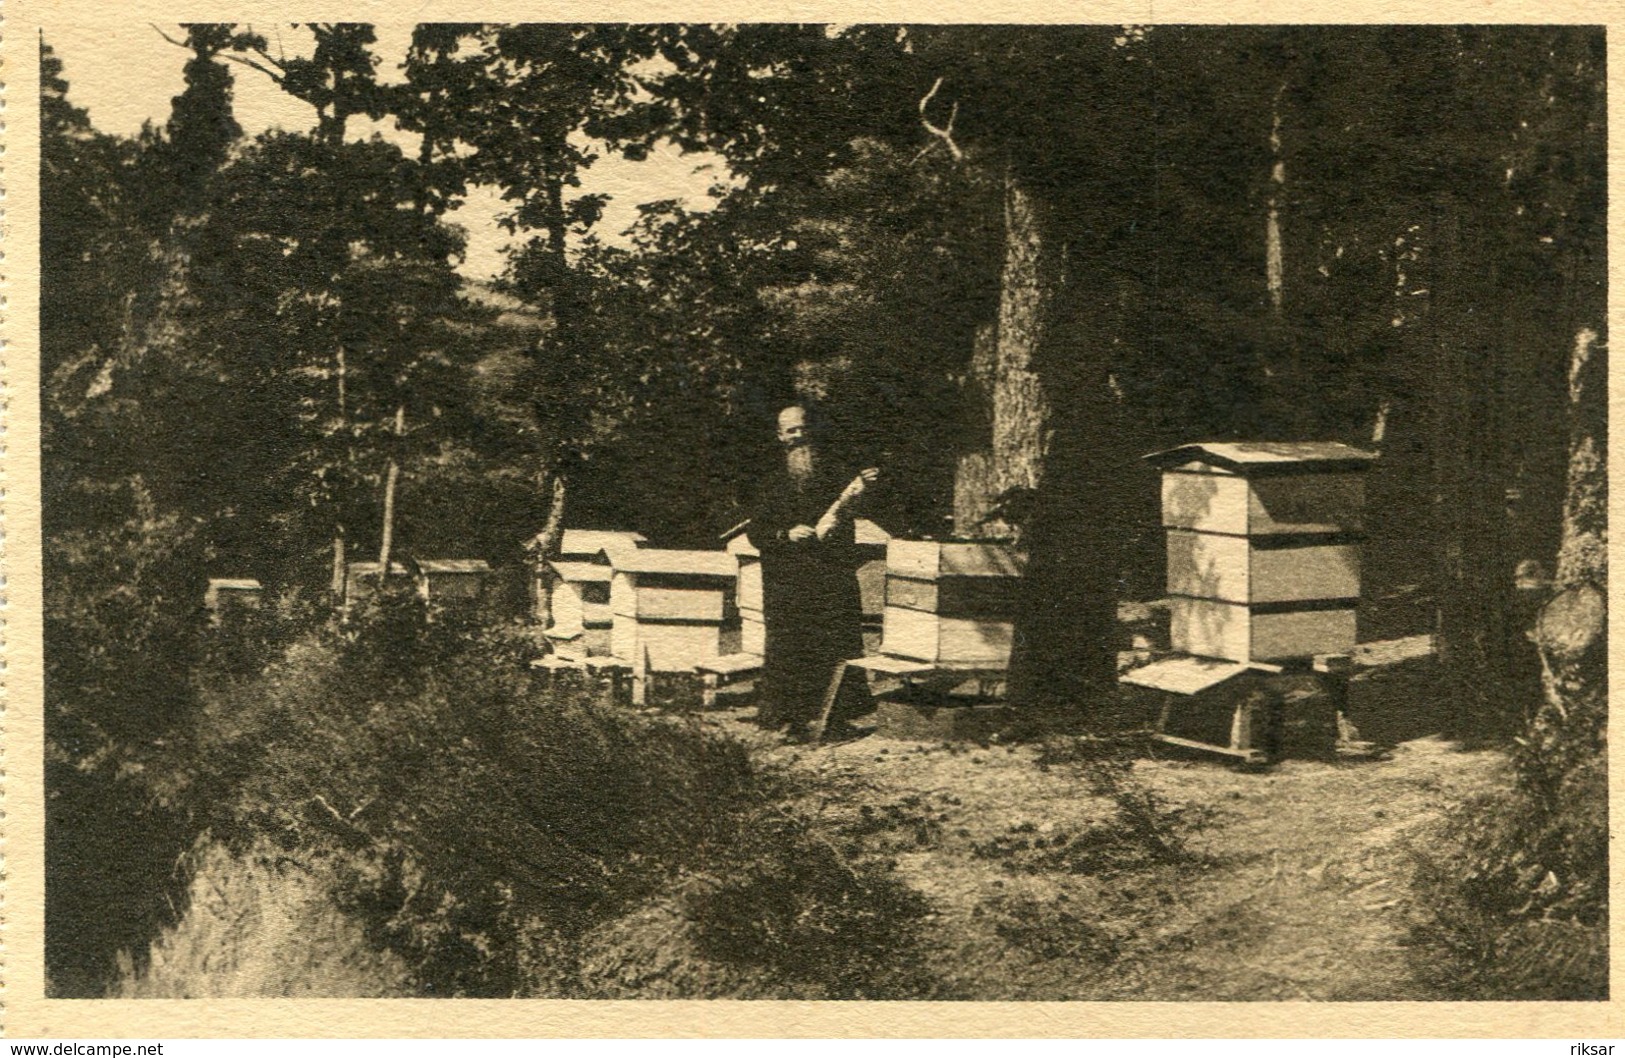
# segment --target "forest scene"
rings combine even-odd
[[[153,25],[183,87],[137,134],[101,128],[74,88],[79,67],[41,36],[41,325],[47,985],[52,997],[384,996],[700,999],[1600,1000],[1608,998],[1606,53],[1604,30],[1586,26],[416,25],[407,36],[356,23]],[[850,661],[791,724],[769,721],[763,683],[799,633],[774,617],[778,546],[826,539],[821,509],[853,558]],[[835,476],[805,524],[772,534],[765,503],[804,424]],[[605,168],[678,160],[707,174],[703,200],[606,190]],[[1244,529],[1211,532],[1175,512],[1189,485],[1241,489]],[[1185,555],[1243,547],[1248,598],[1188,586]],[[251,84],[295,100],[300,127],[245,128],[238,104]],[[1252,640],[1194,647],[1207,603],[1244,614]],[[751,643],[745,568],[758,553],[767,591],[766,646]],[[696,582],[717,597],[715,615],[649,616]],[[896,622],[922,614],[931,650],[902,649]],[[960,590],[979,641],[948,642]],[[994,564],[950,577],[950,550]],[[846,679],[868,706],[841,724]]]

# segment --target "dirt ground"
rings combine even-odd
[[[1505,755],[1421,736],[1398,744],[1385,759],[1329,762],[1289,761],[1253,774],[1214,759],[1141,759],[1128,766],[1133,789],[1150,791],[1166,833],[1186,839],[1185,857],[1149,857],[1122,842],[1121,813],[1113,799],[1092,788],[1085,769],[1037,746],[903,741],[876,734],[823,747],[788,746],[754,728],[743,710],[715,716],[715,722],[750,743],[763,766],[782,768],[802,791],[803,807],[858,855],[885,857],[934,906],[925,931],[926,958],[948,997],[976,999],[1309,1000],[1417,1000],[1439,995],[1405,945],[1410,914],[1408,849],[1448,807],[1506,781]]]

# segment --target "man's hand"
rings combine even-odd
[[[815,530],[810,526],[803,524],[790,528],[787,532],[787,538],[790,542],[799,543],[815,539]]]
[[[868,485],[876,481],[880,475],[880,470],[874,467],[863,469],[851,482],[844,491],[844,496],[854,500],[861,496]]]

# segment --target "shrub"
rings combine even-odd
[[[403,957],[418,993],[474,996],[595,994],[607,987],[589,952],[605,952],[606,930],[631,931],[664,901],[716,975],[682,987],[733,994],[749,979],[766,988],[844,996],[868,994],[917,909],[909,894],[874,868],[851,869],[801,821],[765,810],[778,792],[750,768],[743,746],[692,719],[635,714],[598,704],[582,693],[538,694],[525,667],[535,648],[522,628],[485,629],[439,620],[386,600],[377,610],[297,644],[242,696],[236,724],[239,786],[215,831],[243,852],[264,838],[297,858],[331,857],[338,903],[364,925],[370,941]],[[645,965],[614,971],[627,980],[649,975]]]
[[[1462,806],[1414,851],[1415,887],[1421,912],[1413,927],[1416,960],[1426,963],[1428,978],[1450,982],[1458,998],[1581,1000],[1608,997],[1607,792],[1604,761],[1599,757],[1570,773],[1565,802],[1556,806],[1519,788],[1509,793],[1483,796]]]

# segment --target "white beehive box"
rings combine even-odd
[[[1188,445],[1146,457],[1162,470],[1163,525],[1166,529],[1172,648],[1179,652],[1243,662],[1290,660],[1351,650],[1356,640],[1355,615],[1360,586],[1358,543],[1362,529],[1363,475],[1376,456],[1337,442],[1305,443],[1216,443]]]
[[[551,571],[550,604],[551,623],[547,633],[556,641],[572,641],[579,653],[594,656],[609,654],[612,617],[610,605],[611,568],[609,554],[640,547],[646,539],[640,534],[632,531],[568,529],[561,534],[558,558],[548,564]]]
[[[466,606],[476,604],[481,598],[491,570],[487,561],[472,559],[413,559],[390,562],[391,578],[411,579],[415,591],[427,602],[443,606]],[[349,562],[347,569],[345,596],[347,603],[353,604],[371,597],[377,590],[380,566],[375,562]]]
[[[652,672],[690,671],[698,664],[724,654],[724,632],[736,619],[735,595],[738,576],[737,557],[726,551],[666,550],[641,548],[612,555],[613,575],[610,594],[612,617],[611,645],[614,656],[637,666],[646,655]]]
[[[1025,567],[1025,556],[1006,544],[892,540],[887,547],[885,602],[882,653],[935,664],[996,667],[1009,664],[1019,583]]]
[[[861,611],[866,621],[882,619],[885,604],[886,556],[891,536],[877,524],[868,519],[858,518],[853,520],[854,542],[859,552],[859,563],[857,574],[860,596]]]
[[[763,578],[760,552],[742,531],[728,538],[727,550],[737,561],[737,605],[740,623],[739,634],[739,652],[764,655],[766,638],[763,608]]]

